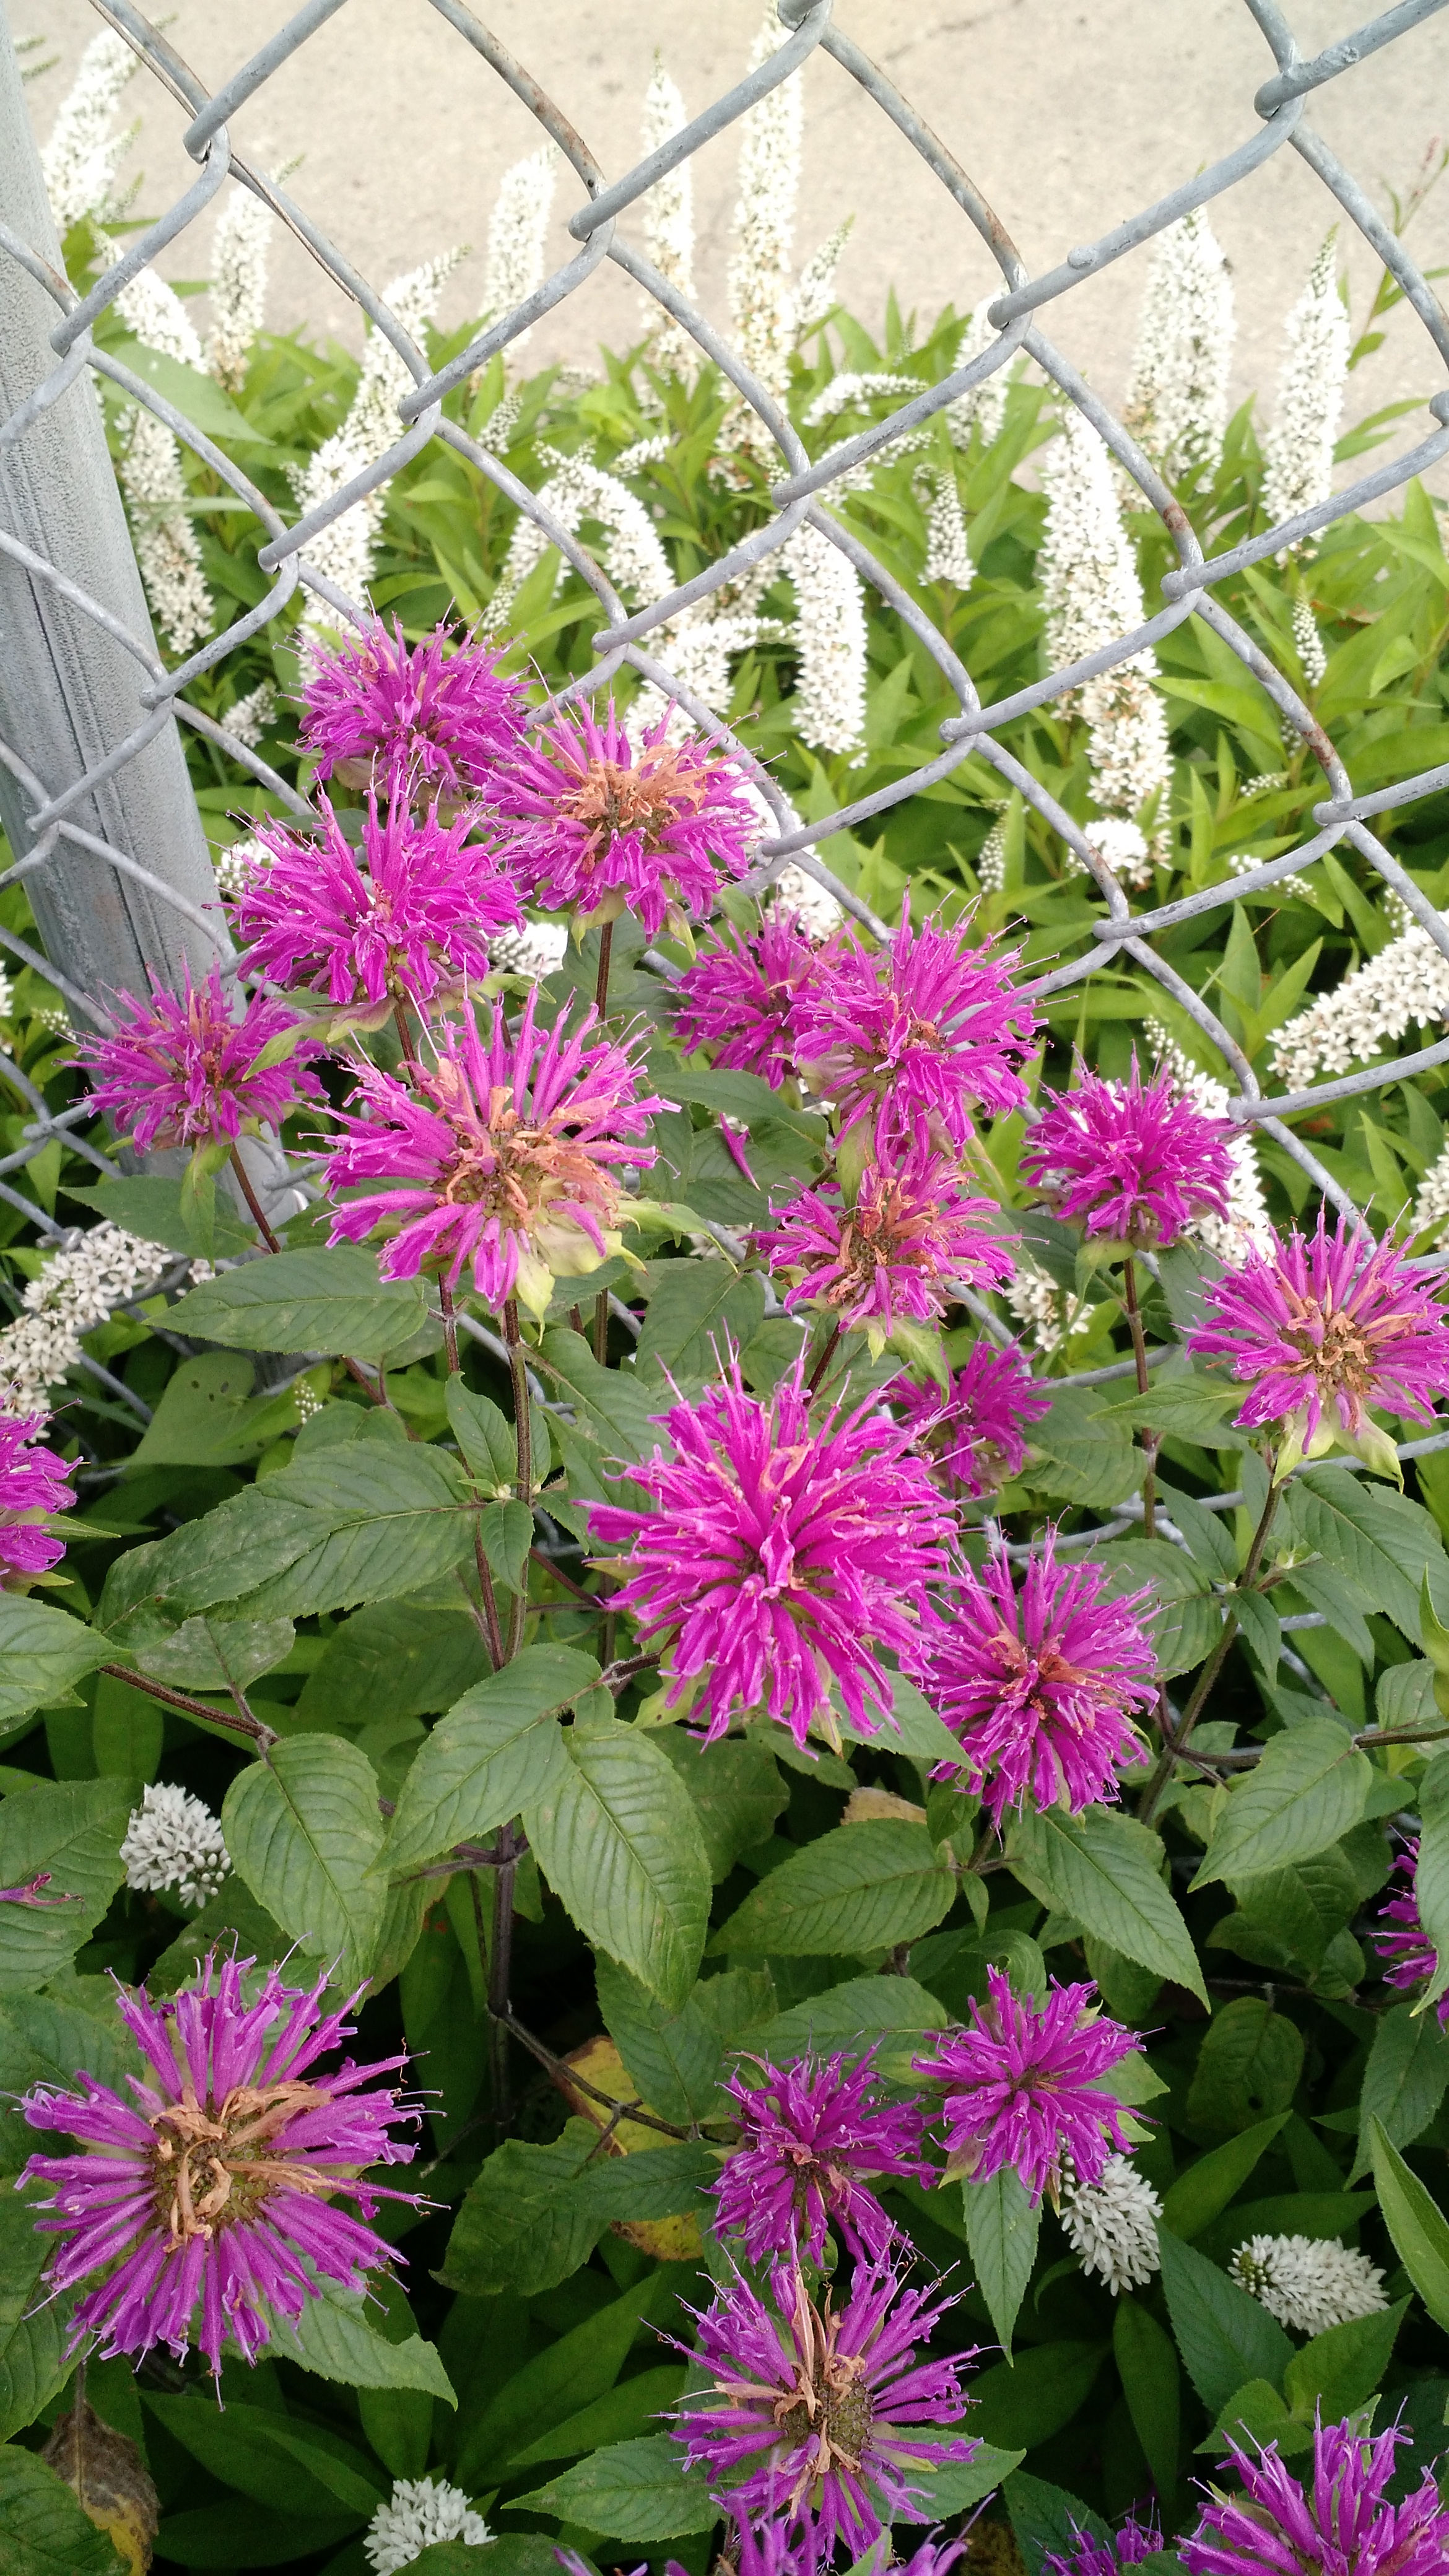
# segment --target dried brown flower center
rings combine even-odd
[[[586,825],[590,856],[600,856],[616,834],[641,831],[650,850],[658,849],[663,832],[677,817],[681,806],[693,813],[702,805],[707,781],[703,772],[682,767],[682,751],[663,745],[636,768],[602,758],[589,764],[577,787],[562,800],[561,811],[570,819]]]
[[[221,2227],[253,2215],[258,2203],[280,2187],[326,2195],[334,2186],[332,2178],[292,2159],[267,2153],[272,2141],[300,2113],[329,2099],[319,2088],[295,2080],[264,2088],[236,2086],[217,2104],[202,2104],[189,2084],[179,2099],[152,2117],[154,2178],[158,2212],[174,2240],[210,2237]]]
[[[814,2477],[826,2476],[837,2461],[857,2473],[872,2423],[871,2400],[859,2374],[859,2363],[833,2356],[818,2365],[808,2393],[779,2400],[776,2409],[776,2423],[792,2448],[808,2442],[812,2447]]]
[[[1362,1328],[1352,1316],[1341,1312],[1326,1317],[1315,1299],[1302,1300],[1303,1322],[1285,1327],[1284,1338],[1299,1355],[1303,1365],[1326,1388],[1341,1388],[1360,1399],[1368,1394],[1374,1369],[1374,1351]]]
[[[441,1195],[447,1205],[484,1207],[504,1225],[523,1228],[549,1204],[562,1198],[607,1205],[609,1190],[608,1172],[594,1160],[586,1145],[548,1125],[531,1124],[512,1107],[507,1091],[495,1091],[490,1099],[487,1130],[459,1130],[459,1151],[448,1171]]]

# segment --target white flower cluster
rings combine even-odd
[[[1051,1356],[1067,1338],[1090,1329],[1091,1315],[1085,1298],[1067,1295],[1028,1255],[1022,1258],[1002,1294],[1016,1319],[1030,1330],[1035,1348],[1045,1356]]]
[[[1311,904],[1312,898],[1307,879],[1296,871],[1274,881],[1283,900],[1300,900]],[[1226,859],[1229,870],[1234,876],[1245,876],[1264,864],[1263,856],[1249,853],[1233,853]]]
[[[692,163],[688,156],[647,191],[640,204],[647,255],[666,282],[691,303],[695,297]],[[652,74],[645,94],[641,143],[643,155],[653,151],[688,122],[683,96],[656,52]],[[651,294],[642,298],[646,328],[650,334],[649,360],[661,373],[683,375],[697,365],[700,352],[692,337],[664,312]]]
[[[210,286],[212,325],[205,350],[209,372],[229,392],[236,393],[244,383],[251,350],[264,324],[271,238],[276,224],[270,207],[238,185],[228,195],[214,229]]]
[[[512,311],[533,293],[543,278],[546,236],[556,180],[557,148],[549,143],[504,171],[490,220],[482,311],[485,319],[496,320]],[[531,335],[531,329],[519,333],[507,346],[513,353],[522,348]]]
[[[1155,862],[1154,853],[1139,825],[1126,817],[1111,815],[1090,820],[1083,827],[1083,836],[1097,857],[1125,887],[1142,888],[1151,884]],[[1076,852],[1068,846],[1065,871],[1070,875],[1086,873]]]
[[[1060,2214],[1062,2227],[1085,2272],[1098,2274],[1114,2297],[1145,2283],[1161,2268],[1156,2226],[1163,2204],[1158,2193],[1124,2154],[1112,2154],[1097,2185],[1081,2186],[1074,2178],[1062,2180]]]
[[[1303,674],[1305,685],[1311,691],[1317,688],[1327,673],[1327,656],[1311,602],[1306,596],[1300,596],[1294,603],[1292,614],[1293,643]]]
[[[599,466],[586,449],[569,456],[543,445],[539,453],[553,469],[536,496],[540,505],[571,535],[588,518],[604,529],[603,564],[616,588],[643,603],[675,588],[675,578],[647,505],[618,476]],[[521,514],[513,531],[496,587],[483,621],[485,632],[497,632],[505,625],[518,591],[549,550],[551,538],[531,516]]]
[[[396,408],[415,380],[384,333],[370,327],[364,346],[357,389],[343,424],[292,477],[301,516],[334,496],[356,475],[380,461],[404,433]],[[374,542],[386,507],[385,490],[375,488],[309,541],[305,559],[322,575],[359,604],[368,594],[372,578]],[[391,281],[381,298],[420,348],[445,281],[463,254],[456,249]],[[333,626],[336,613],[314,594],[310,596],[302,624],[313,629]]]
[[[242,836],[213,856],[214,872],[218,889],[226,900],[239,900],[256,872],[270,864],[274,855],[252,836]]]
[[[796,917],[804,933],[819,946],[831,936],[845,918],[843,908],[832,894],[793,862],[787,862],[773,881],[770,892],[773,908],[782,915]]]
[[[806,745],[829,752],[854,752],[863,740],[866,714],[867,630],[862,585],[853,565],[834,543],[808,522],[798,527],[782,549],[780,559],[792,579],[798,604],[794,634],[799,670],[792,705],[795,728]]]
[[[854,216],[845,219],[820,245],[802,269],[795,291],[794,331],[797,340],[819,327],[828,317],[835,304],[834,280],[839,261],[854,224]]]
[[[0,1022],[10,1019],[14,1006],[14,988],[12,980],[4,969],[0,967]]]
[[[1332,2240],[1317,2240],[1301,2235],[1277,2236],[1259,2235],[1238,2246],[1229,2267],[1232,2274],[1285,2328],[1310,2335],[1387,2310],[1383,2273],[1368,2258]]]
[[[1326,500],[1331,493],[1334,458],[1350,351],[1350,320],[1337,284],[1334,233],[1329,233],[1302,294],[1288,314],[1285,325],[1286,350],[1279,379],[1275,414],[1264,441],[1263,507],[1275,525]]]
[[[538,983],[556,971],[566,954],[568,942],[567,923],[554,921],[526,922],[521,930],[496,933],[489,943],[490,963],[497,969]]]
[[[479,445],[489,452],[500,456],[505,454],[512,441],[524,408],[523,391],[512,389],[504,392],[487,418],[475,433]]]
[[[175,1784],[147,1785],[141,1806],[132,1812],[119,1850],[129,1888],[158,1893],[174,1889],[184,1905],[203,1908],[228,1875],[231,1865],[219,1822],[203,1801]]]
[[[615,458],[612,470],[620,476],[639,472],[649,465],[664,460],[674,443],[669,434],[661,432],[643,437],[635,441]]]
[[[395,2481],[391,2499],[379,2506],[370,2521],[362,2550],[374,2576],[394,2576],[411,2565],[432,2544],[458,2540],[468,2546],[480,2546],[495,2537],[482,2517],[471,2509],[466,2493],[444,2481],[427,2478]]]
[[[121,36],[108,30],[96,35],[84,49],[72,87],[61,104],[48,139],[40,154],[45,183],[61,240],[75,223],[90,215],[98,224],[116,219],[125,208],[113,195],[118,166],[134,142],[139,125],[112,136],[109,128],[122,92],[138,67],[139,58]]]
[[[788,386],[788,359],[796,334],[796,304],[791,259],[801,168],[803,109],[801,78],[798,70],[756,103],[739,121],[738,197],[731,223],[736,242],[728,273],[729,308],[739,355],[767,392],[782,402]],[[750,405],[740,403],[737,431],[743,443],[771,457],[775,443]],[[782,39],[774,5],[768,5],[748,63],[752,71],[769,59]]]
[[[275,719],[278,701],[276,686],[270,681],[263,681],[254,689],[235,701],[221,720],[228,731],[246,747],[254,748]]]
[[[954,444],[963,449],[968,443],[973,423],[979,424],[983,445],[990,445],[999,433],[1004,419],[1011,366],[1003,366],[954,400],[946,410],[947,425]],[[988,306],[983,302],[968,317],[955,353],[954,370],[959,370],[993,344],[999,335],[987,318]]]
[[[184,656],[212,630],[215,608],[204,573],[178,441],[169,427],[138,403],[122,410],[118,427],[121,444],[119,479],[130,507],[134,544],[146,592],[162,639],[175,654]],[[203,355],[198,335],[178,295],[149,267],[130,280],[116,298],[116,310],[143,346],[199,370]],[[121,244],[110,239],[104,247],[110,265],[121,257]]]
[[[1417,922],[1290,1020],[1273,1040],[1274,1068],[1290,1091],[1308,1087],[1320,1073],[1335,1075],[1374,1058],[1386,1043],[1397,1041],[1413,1023],[1429,1027],[1449,1019],[1449,961]],[[1449,912],[1440,917],[1449,926]]]
[[[1047,620],[1048,651],[1057,666],[1075,663],[1145,622],[1140,578],[1118,503],[1109,452],[1100,435],[1074,405],[1067,406],[1060,436],[1048,449],[1041,474],[1048,504],[1038,568]],[[1107,814],[1132,817],[1149,797],[1167,794],[1171,777],[1166,716],[1152,682],[1158,665],[1149,647],[1085,683],[1072,695],[1090,730],[1088,757],[1095,799]]]
[[[146,1293],[174,1259],[164,1247],[141,1240],[106,1220],[83,1233],[78,1231],[47,1259],[25,1290],[22,1313],[0,1333],[0,1415],[23,1416],[45,1406],[48,1390],[60,1383],[82,1355],[82,1335],[107,1319],[120,1304]]]
[[[1228,1204],[1226,1217],[1204,1216],[1188,1229],[1190,1236],[1211,1251],[1229,1268],[1241,1268],[1252,1249],[1267,1250],[1272,1232],[1253,1135],[1247,1126],[1234,1133],[1226,1148],[1231,1169],[1227,1193]],[[1143,1031],[1160,1065],[1172,1074],[1180,1097],[1190,1101],[1210,1118],[1225,1118],[1230,1094],[1223,1083],[1193,1064],[1162,1024],[1149,1018]]]
[[[991,825],[975,862],[977,879],[983,893],[990,894],[1004,891],[1006,872],[1006,824],[1003,816]]]
[[[1124,418],[1127,426],[1169,481],[1214,471],[1220,461],[1228,417],[1228,389],[1235,324],[1233,295],[1225,259],[1203,212],[1197,209],[1163,231],[1154,254],[1140,314]]]
[[[1449,1148],[1445,1149],[1428,1170],[1421,1185],[1413,1213],[1413,1227],[1415,1231],[1426,1231],[1441,1224],[1449,1214]]]
[[[971,586],[974,570],[953,463],[944,469],[923,466],[916,469],[916,483],[928,496],[926,552],[923,567],[923,580],[948,582],[963,591]]]
[[[889,396],[901,400],[912,399],[927,389],[920,378],[882,371],[846,371],[838,374],[812,399],[803,416],[804,425],[811,428],[825,425],[848,408],[865,409],[882,397]]]

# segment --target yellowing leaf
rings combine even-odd
[[[697,2260],[704,2247],[698,2219],[690,2213],[657,2219],[610,2221],[613,2231],[651,2257],[661,2261]],[[571,2052],[566,2063],[573,2073],[615,2103],[638,2103],[641,2109],[651,2112],[651,2106],[642,2102],[612,2039],[603,2034]],[[614,2157],[670,2144],[663,2132],[625,2117],[610,2128],[604,2152]],[[602,2132],[612,2118],[607,2106],[560,2078],[560,2088],[571,2106]]]
[[[159,2500],[138,2445],[103,2422],[82,2395],[73,2409],[59,2418],[40,2456],[72,2490],[90,2521],[108,2535],[132,2576],[147,2576],[159,2523]]]

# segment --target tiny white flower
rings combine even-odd
[[[1449,961],[1416,920],[1380,951],[1293,1017],[1272,1041],[1275,1070],[1290,1092],[1310,1086],[1319,1074],[1337,1075],[1377,1057],[1386,1045],[1396,1043],[1413,1024],[1431,1029],[1449,1018]]]
[[[1168,226],[1158,239],[1141,310],[1124,421],[1170,483],[1196,472],[1212,472],[1220,461],[1228,417],[1228,386],[1235,325],[1232,290],[1224,256],[1201,209]]]
[[[213,320],[206,351],[208,369],[227,391],[237,393],[243,386],[251,352],[264,323],[270,246],[276,222],[271,208],[239,185],[231,190],[222,208],[213,238],[210,298]]]
[[[809,747],[831,752],[854,752],[864,739],[867,678],[867,628],[862,586],[854,566],[835,544],[810,523],[799,526],[780,551],[779,561],[790,574],[798,601],[794,635],[799,661],[792,711],[796,732]]]
[[[519,931],[505,931],[495,935],[489,945],[490,963],[499,970],[537,982],[556,971],[562,962],[568,946],[567,923],[554,921],[526,922]]]
[[[169,1250],[132,1236],[108,1220],[84,1232],[76,1229],[44,1261],[24,1292],[23,1312],[0,1332],[0,1414],[16,1417],[47,1408],[47,1390],[59,1384],[82,1356],[82,1336],[126,1302],[144,1294],[173,1262]]]
[[[739,192],[731,223],[736,245],[728,270],[729,307],[738,354],[765,390],[781,403],[788,388],[790,353],[796,337],[797,302],[791,260],[802,156],[803,104],[800,74],[797,70],[744,113],[739,122]],[[768,459],[776,454],[774,440],[751,406],[741,401],[733,410],[729,429],[749,448]],[[750,70],[769,60],[784,38],[771,0],[750,54]]]
[[[647,256],[666,282],[691,304],[695,296],[692,161],[687,157],[646,192],[640,204]],[[689,119],[682,95],[656,51],[653,72],[645,94],[641,146],[646,156],[685,125]],[[650,363],[662,374],[685,374],[698,366],[701,351],[690,335],[648,294],[642,298],[646,328],[651,332]]]
[[[1350,323],[1337,283],[1334,233],[1328,234],[1303,292],[1284,322],[1286,347],[1279,380],[1275,413],[1264,440],[1263,508],[1275,524],[1326,501],[1332,491],[1334,456],[1350,354]]]
[[[1091,1313],[1086,1300],[1060,1291],[1050,1276],[1026,1254],[1021,1260],[1003,1292],[1005,1301],[1018,1321],[1030,1329],[1035,1347],[1046,1357],[1055,1352],[1065,1339],[1090,1329]]]
[[[548,223],[556,181],[557,148],[550,143],[504,170],[490,221],[482,310],[485,319],[499,320],[528,299],[542,281]],[[526,329],[506,345],[509,352],[517,352],[532,334]]]
[[[427,2478],[395,2482],[391,2499],[379,2506],[371,2519],[362,2549],[374,2576],[397,2576],[434,2543],[456,2540],[470,2546],[480,2546],[495,2537],[481,2516],[471,2509],[466,2493],[444,2481]]]
[[[990,445],[998,435],[1004,420],[1009,380],[1015,369],[1011,361],[959,396],[948,406],[945,415],[949,434],[957,448],[967,447],[973,422],[979,424],[983,445]],[[983,303],[969,315],[955,352],[953,372],[957,372],[995,343],[999,335],[987,317],[989,303]]]
[[[1122,519],[1109,451],[1099,433],[1073,405],[1066,406],[1060,437],[1047,450],[1041,475],[1048,506],[1037,567],[1046,617],[1049,655],[1058,668],[1076,663],[1137,629],[1145,620],[1143,593],[1132,547]],[[1172,779],[1167,720],[1154,681],[1158,667],[1152,649],[1145,648],[1088,681],[1061,703],[1066,712],[1074,706],[1089,727],[1088,758],[1094,798],[1105,814],[1132,817],[1152,795],[1164,799]]]
[[[794,916],[807,936],[817,945],[824,944],[845,918],[843,908],[833,894],[793,862],[787,862],[774,879],[768,896],[773,908],[783,916]]]
[[[252,690],[236,700],[221,720],[228,731],[246,747],[255,748],[275,718],[278,700],[275,684],[265,679]]]
[[[1364,2256],[1332,2240],[1317,2240],[1301,2235],[1279,2236],[1254,2236],[1236,2249],[1229,2267],[1234,2277],[1284,2326],[1310,2336],[1387,2309],[1383,2273]]]
[[[101,223],[114,218],[122,210],[113,193],[118,166],[136,138],[139,124],[113,136],[110,123],[123,89],[139,67],[139,58],[121,35],[106,29],[91,40],[82,54],[74,83],[62,102],[48,140],[41,152],[42,170],[60,236],[87,215]]]
[[[1441,1224],[1449,1214],[1449,1148],[1433,1163],[1422,1182],[1413,1213],[1413,1227],[1416,1232],[1428,1230]]]
[[[977,857],[976,870],[978,882],[983,892],[989,894],[1003,891],[1005,886],[1007,857],[1006,848],[1006,824],[1004,818],[998,818],[990,828]]]
[[[1147,2282],[1161,2266],[1155,2223],[1163,2209],[1159,2195],[1126,2155],[1111,2155],[1097,2184],[1083,2187],[1073,2178],[1063,2180],[1060,2213],[1062,2226],[1085,2271],[1099,2275],[1114,2297]]]
[[[1327,656],[1312,605],[1305,595],[1295,601],[1292,612],[1292,630],[1294,646],[1302,669],[1306,686],[1311,690],[1316,689],[1326,674]]]
[[[927,540],[922,575],[927,582],[946,581],[964,591],[974,580],[974,568],[953,465],[943,472],[926,466],[917,470],[922,479],[931,488],[927,516]]]
[[[231,1865],[218,1820],[199,1798],[172,1783],[146,1786],[142,1805],[132,1813],[119,1851],[126,1868],[128,1886],[139,1891],[158,1892],[174,1889],[184,1904],[202,1908],[227,1877]]]

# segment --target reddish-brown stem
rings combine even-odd
[[[487,1644],[495,1671],[501,1668],[506,1658],[496,1596],[491,1573],[476,1520],[474,1530],[475,1561],[479,1579]]]
[[[514,1397],[518,1498],[532,1510],[533,1496],[533,1477],[530,1400],[525,1356],[520,1334],[517,1299],[507,1299],[503,1311],[504,1335],[509,1357]],[[518,1590],[514,1595],[507,1648],[507,1660],[511,1660],[521,1646],[527,1610],[528,1581],[526,1567]]]
[[[419,1061],[407,1022],[406,1009],[403,1001],[399,1000],[394,1004],[394,1018],[404,1059],[410,1069],[415,1069]]]
[[[460,1373],[455,1304],[452,1291],[446,1280],[440,1278],[438,1282],[440,1305],[444,1331],[447,1369],[450,1375]]]
[[[819,1388],[829,1368],[841,1338],[841,1325],[836,1321],[832,1326],[814,1365],[807,1386],[807,1399],[811,1399]]]
[[[529,1550],[530,1558],[575,1599],[595,1615],[600,1607],[599,1597],[590,1594],[557,1566],[555,1562],[536,1547]]]
[[[1150,1390],[1145,1338],[1137,1292],[1135,1262],[1130,1251],[1124,1259],[1124,1303],[1132,1340],[1138,1393],[1145,1398]],[[1151,1539],[1156,1533],[1155,1468],[1161,1436],[1139,1425],[1139,1440],[1146,1462],[1143,1492],[1144,1535]]]
[[[1139,1801],[1138,1816],[1141,1823],[1150,1824],[1170,1779],[1176,1759],[1184,1752],[1240,1628],[1237,1614],[1230,1609],[1219,1640],[1202,1672],[1175,1731],[1164,1731],[1164,1745]],[[1253,1588],[1282,1486],[1271,1482],[1263,1509],[1235,1589],[1242,1592]]]
[[[115,1678],[173,1708],[248,1736],[264,1751],[279,1740],[277,1734],[247,1709],[239,1708],[232,1712],[159,1683],[138,1671],[119,1664],[107,1663],[100,1667],[101,1673]]]
[[[596,984],[595,1005],[600,1021],[606,1016],[610,975],[613,921],[609,920],[602,925],[600,933],[599,963]]]
[[[230,1162],[249,1210],[269,1252],[278,1254],[283,1247],[265,1214],[248,1176],[237,1144],[233,1143],[230,1150]]]

